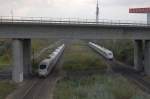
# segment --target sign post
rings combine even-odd
[[[143,13],[147,14],[147,24],[150,24],[150,7],[146,8],[131,8],[129,9],[129,13]]]
[[[147,13],[147,24],[150,24],[150,13]]]

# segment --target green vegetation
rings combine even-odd
[[[78,79],[70,78],[71,79],[66,78],[61,81],[58,82],[56,88],[54,92],[54,99],[150,99],[150,97],[149,95],[144,93],[134,85],[132,84],[126,79],[119,75],[110,75],[112,76],[104,75],[92,75],[94,76],[90,76],[82,78],[78,77]]]
[[[3,64],[9,64],[10,63],[10,59],[8,54],[6,54],[0,57],[0,63]]]
[[[0,81],[0,99],[5,99],[5,97],[9,94],[14,90],[15,90],[15,87],[17,87],[13,84],[11,84],[7,81]]]
[[[43,48],[47,47],[51,44],[52,44],[56,41],[58,40],[55,39],[32,39],[32,49],[33,49],[35,53],[37,53],[43,49]]]
[[[101,59],[100,59],[99,55],[98,55],[90,48],[88,46],[85,42],[77,41],[75,42],[66,48],[64,54],[64,61],[63,68],[66,70],[74,70],[72,71],[80,70],[84,70],[93,68],[98,69],[106,69],[107,67],[106,63]]]
[[[8,68],[9,65],[7,65],[11,63],[11,51],[10,46],[11,48],[11,42],[10,44],[11,40],[7,40],[3,39],[4,40],[0,40],[0,70],[2,70]]]

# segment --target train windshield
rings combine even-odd
[[[40,69],[45,69],[46,67],[46,65],[40,65]]]
[[[108,53],[108,55],[112,55],[112,53]]]

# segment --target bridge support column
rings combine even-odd
[[[12,49],[13,63],[12,79],[12,80],[17,83],[24,81],[23,80],[23,45],[21,40],[19,39],[13,39]]]
[[[31,52],[32,54],[31,49],[31,40],[29,39],[24,39],[23,42],[23,67],[24,77],[29,77],[32,72],[32,67],[31,64],[32,66],[31,61]]]
[[[145,43],[144,57],[145,61],[144,62],[144,68],[145,74],[150,76],[150,40],[146,40]]]
[[[150,24],[150,13],[147,13],[147,24]]]
[[[142,60],[143,56],[143,41],[141,40],[135,40],[134,43],[134,68],[138,71],[142,71],[143,69],[143,58]]]

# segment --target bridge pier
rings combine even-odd
[[[31,61],[31,52],[32,54],[31,49],[31,39],[24,39],[23,42],[23,70],[24,74],[23,72],[24,76],[25,77],[29,77],[32,72],[32,68],[31,64],[32,66]]]
[[[145,44],[144,57],[145,61],[144,59],[144,70],[146,75],[150,76],[150,40],[145,40]]]
[[[134,66],[135,70],[140,71],[144,70],[143,69],[143,41],[141,40],[135,40],[134,43]]]
[[[13,65],[12,80],[17,83],[18,83],[23,81],[24,77],[29,77],[29,76],[31,73],[31,68],[32,70],[31,63],[31,40],[29,39],[13,39],[12,50],[13,61]]]
[[[150,13],[147,13],[147,23],[149,26],[150,22]]]
[[[23,47],[22,40],[18,39],[13,39],[12,49],[13,67],[12,76],[12,80],[17,83],[24,81],[23,80]]]

